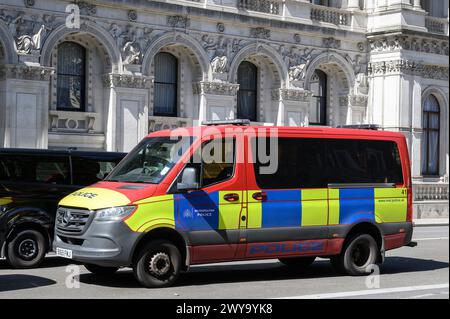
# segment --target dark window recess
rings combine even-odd
[[[0,155],[0,180],[7,181],[56,184],[70,184],[70,179],[69,162],[67,157],[60,156],[58,157],[32,156],[21,155],[19,156],[13,156],[9,155]]]
[[[154,61],[155,74],[154,87],[154,115],[165,116],[177,116],[177,98],[178,76],[178,63],[176,57],[169,53],[162,52],[156,55]]]
[[[310,83],[311,89],[313,93],[311,100],[309,119],[309,123],[312,125],[326,125],[327,105],[327,74],[320,70],[315,70]]]
[[[95,183],[99,181],[104,179],[112,170],[116,166],[118,162],[110,161],[105,161],[97,160],[89,158],[77,157],[72,157],[73,179],[73,184],[76,185],[87,186]]]
[[[422,123],[423,130],[422,139],[422,175],[435,176],[439,174],[439,161],[440,153],[439,155],[440,139],[440,108],[439,103],[435,96],[429,95],[425,100],[424,105]]]
[[[85,80],[86,58],[86,49],[82,46],[73,42],[64,42],[58,46],[57,82],[57,108],[61,110],[81,111],[85,111]]]
[[[237,73],[237,80],[239,87],[237,98],[237,119],[248,119],[251,121],[257,121],[257,67],[253,64],[249,62],[245,61],[239,65]]]
[[[255,138],[251,141],[256,181],[260,188],[267,189],[312,188],[326,188],[328,184],[363,183],[392,183],[399,184],[403,183],[401,164],[397,146],[394,142],[384,141],[348,140],[289,138],[278,138],[278,163],[277,171],[273,174],[261,174],[261,167],[269,165],[261,163],[255,154],[258,154],[258,148],[267,149],[266,154],[271,154],[269,138]]]

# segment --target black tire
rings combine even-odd
[[[379,252],[379,248],[375,240],[371,235],[365,234],[358,234],[347,241],[340,255],[330,257],[333,267],[339,272],[354,276],[361,276],[371,274],[371,265],[375,265],[377,262]]]
[[[119,268],[117,267],[105,267],[92,264],[84,264],[84,267],[90,272],[97,275],[111,275],[117,272]]]
[[[309,257],[299,257],[283,258],[279,258],[279,261],[283,264],[290,267],[297,268],[305,268],[309,267],[315,260],[316,258],[317,257],[313,256],[312,257],[308,256]]]
[[[133,265],[134,274],[139,283],[148,288],[154,288],[167,287],[173,284],[178,277],[181,269],[182,261],[181,253],[177,247],[170,242],[165,240],[155,240],[144,246],[138,253],[138,255]]]
[[[14,268],[34,268],[39,266],[43,261],[47,251],[48,243],[45,235],[38,231],[29,229],[30,230],[23,230],[16,233],[12,238],[8,240],[6,251],[6,257],[10,266]]]

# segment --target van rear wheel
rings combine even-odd
[[[358,234],[347,241],[340,255],[334,256],[331,257],[331,262],[334,268],[339,272],[343,272],[353,276],[369,275],[372,271],[372,267],[376,264],[379,251],[379,248],[375,240],[371,235],[365,234]]]
[[[144,286],[148,288],[154,288],[167,287],[171,285],[175,282],[179,275],[181,268],[182,261],[181,254],[178,248],[170,242],[165,240],[156,240],[146,244],[139,253],[133,266],[134,275],[139,282]]]
[[[36,230],[29,229],[27,230],[20,231],[9,240],[8,240],[6,257],[9,264],[14,268],[31,268],[38,267],[44,259],[47,249],[47,241],[43,234]]]
[[[307,256],[309,257],[299,257],[283,258],[279,258],[279,261],[285,265],[290,267],[297,268],[306,268],[312,264],[315,261],[316,257],[311,257]]]

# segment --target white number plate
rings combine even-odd
[[[61,248],[56,248],[56,255],[61,257],[66,258],[72,259],[72,250],[65,249]]]

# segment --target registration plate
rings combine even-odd
[[[56,255],[61,257],[66,258],[72,259],[72,250],[65,249],[61,248],[56,248]]]

